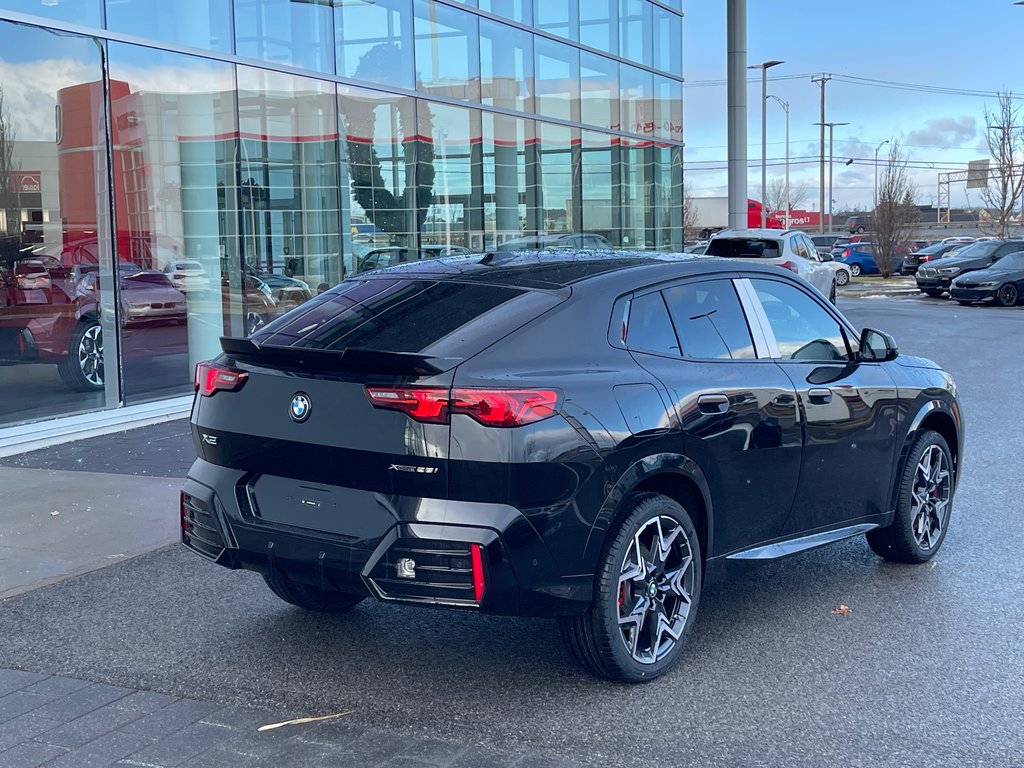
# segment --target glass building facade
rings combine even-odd
[[[498,248],[565,246],[675,250],[682,248],[682,0],[174,0],[0,0],[0,426],[146,402],[189,393],[194,364],[218,353],[220,335],[243,335],[358,271],[413,259]]]

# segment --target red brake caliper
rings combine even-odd
[[[618,598],[618,606],[620,609],[625,605],[627,585],[624,581],[620,586],[620,590]]]

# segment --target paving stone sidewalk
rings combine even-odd
[[[403,736],[354,724],[342,718],[258,732],[260,726],[303,716],[246,709],[63,677],[0,668],[0,768],[98,768],[108,766],[143,768],[232,768],[245,767],[295,768],[571,768],[578,763],[532,755],[502,754],[448,742]]]

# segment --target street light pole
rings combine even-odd
[[[874,183],[873,206],[872,212],[873,216],[877,211],[877,198],[878,176],[878,155],[881,148],[887,144],[889,144],[891,140],[887,139],[879,144],[875,149],[874,158]]]
[[[785,221],[786,229],[790,229],[791,219],[790,171],[790,107],[789,103],[774,95],[768,97],[776,100],[785,112],[786,130],[786,144],[785,175],[785,197],[786,206]]]
[[[748,227],[747,106],[747,21],[746,0],[727,0],[728,140],[728,171],[729,227],[734,230]]]
[[[762,91],[761,106],[762,128],[761,175],[761,228],[767,228],[767,212],[765,207],[766,189],[766,166],[767,160],[766,156],[767,148],[766,134],[767,130],[766,106],[767,102],[767,69],[785,63],[778,60],[769,60],[757,65],[751,65],[747,69],[760,69],[762,73]]]
[[[835,127],[848,125],[851,123],[845,122],[828,122],[815,124],[829,127],[829,171],[828,194],[829,198],[828,203],[828,218],[830,232],[833,227],[833,133]],[[822,217],[825,211],[822,211]]]

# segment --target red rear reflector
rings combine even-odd
[[[384,388],[368,386],[366,390],[367,397],[375,407],[400,411],[417,421],[428,423],[447,424],[451,414],[464,414],[487,426],[498,427],[517,427],[547,419],[557,412],[558,393],[550,390],[515,390],[455,389],[449,394],[448,390],[436,388]]]
[[[473,544],[471,548],[472,572],[473,576],[474,594],[476,602],[481,602],[485,588],[485,584],[482,559],[481,545]]]
[[[248,373],[236,371],[215,363],[208,361],[200,363],[196,366],[194,385],[196,390],[203,396],[209,397],[218,391],[237,391],[248,378]]]
[[[792,262],[788,260],[779,265],[781,268],[789,270],[795,273],[799,272],[797,265]]]

